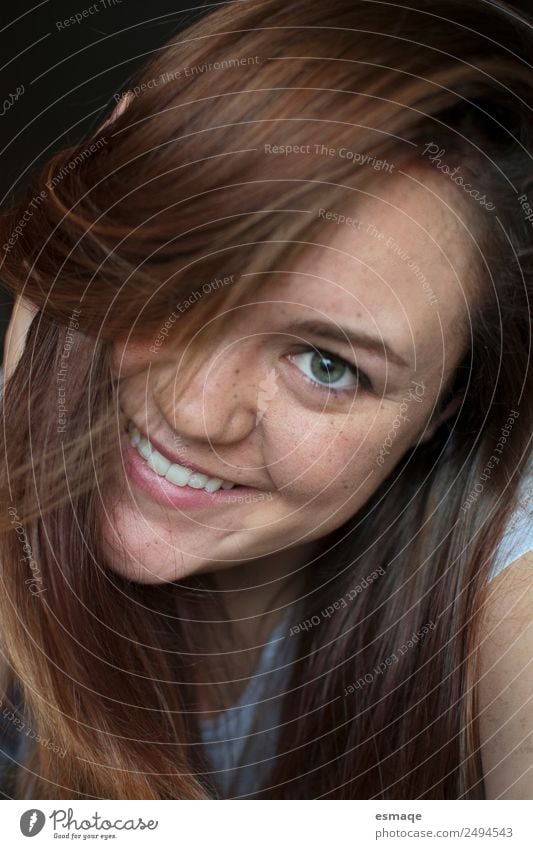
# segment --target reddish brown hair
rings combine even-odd
[[[108,570],[100,530],[100,503],[117,437],[117,390],[110,368],[110,345],[127,333],[155,335],[175,303],[213,277],[238,269],[244,286],[260,272],[295,262],[302,247],[318,238],[323,223],[316,210],[348,208],[376,177],[376,172],[339,156],[265,156],[264,144],[323,144],[386,159],[398,170],[422,159],[423,146],[432,140],[445,150],[450,169],[459,164],[496,208],[492,213],[456,190],[472,236],[472,256],[480,298],[471,315],[471,348],[447,391],[465,393],[460,412],[427,443],[414,448],[353,519],[328,538],[324,556],[308,570],[304,617],[315,616],[374,570],[383,569],[371,588],[319,626],[301,634],[284,705],[279,752],[263,798],[483,798],[483,778],[477,724],[477,632],[493,553],[511,510],[531,431],[531,378],[528,368],[532,268],[531,229],[517,200],[531,181],[532,42],[527,25],[505,3],[476,0],[413,0],[407,7],[355,0],[332,0],[327,4],[253,0],[222,5],[160,49],[130,84],[137,93],[123,114],[94,137],[55,155],[0,223],[4,282],[39,307],[24,354],[5,389],[2,473],[0,626],[5,694],[19,681],[30,726],[67,750],[64,759],[35,742],[29,760],[15,772],[15,795],[37,798],[207,798],[216,794],[195,726],[191,660],[209,599],[207,577],[159,586],[134,585]],[[348,700],[344,686],[376,667],[412,634],[433,620],[437,625],[416,648]],[[214,313],[243,297],[236,285],[201,301],[180,324],[180,344]],[[57,430],[56,382],[62,351],[71,336],[72,350],[65,378],[69,412],[65,431]],[[461,509],[480,480],[511,413],[514,421],[489,482],[471,509]],[[9,506],[17,510],[35,566],[23,561]],[[37,568],[45,593],[27,590]],[[205,68],[176,78],[177,69]]]

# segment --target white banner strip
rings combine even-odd
[[[179,847],[207,849],[293,849],[324,849],[334,843],[341,847],[405,847],[409,849],[444,846],[473,847],[505,847],[509,849],[531,849],[533,843],[529,801],[455,801],[389,802],[358,800],[337,801],[329,800],[266,801],[254,800],[173,801],[137,801],[103,800],[89,801],[9,800],[2,803],[2,830],[0,841],[1,847],[57,847],[68,841],[82,845],[128,847]]]

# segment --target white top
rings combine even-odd
[[[504,533],[496,551],[494,565],[490,577],[491,581],[496,575],[522,555],[533,550],[533,506],[532,502],[533,486],[533,457],[527,466],[519,488],[519,503],[509,519]]]
[[[289,614],[280,619],[262,650],[255,672],[248,682],[238,700],[228,709],[211,718],[201,718],[198,723],[209,760],[216,774],[213,778],[223,798],[233,798],[249,794],[267,778],[274,764],[283,696],[297,644],[289,634],[288,621],[294,622],[294,612],[289,609]],[[254,722],[259,730],[250,735]]]

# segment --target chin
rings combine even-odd
[[[140,515],[127,509],[121,510],[117,508],[110,519],[105,519],[103,526],[103,542],[106,566],[114,572],[127,580],[145,584],[157,584],[183,580],[191,576],[227,569],[239,562],[235,559],[219,554],[221,559],[217,561],[217,545],[216,540],[205,535],[202,542],[206,550],[205,556],[199,551],[192,555],[182,548],[189,546],[198,548],[198,531],[194,540],[190,535],[174,534],[175,541],[169,538],[161,526],[144,535],[139,534],[139,526],[146,528],[147,519]],[[177,540],[181,538],[181,547]]]

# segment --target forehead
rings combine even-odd
[[[274,285],[276,297],[321,311],[326,318],[335,321],[350,318],[372,327],[389,339],[398,339],[398,347],[416,347],[416,354],[428,354],[440,338],[448,349],[463,345],[471,296],[467,283],[472,280],[472,261],[474,245],[469,236],[464,211],[457,198],[457,190],[449,187],[446,180],[413,174],[381,175],[372,193],[355,193],[351,208],[320,210],[318,214],[324,221],[324,230],[312,246],[304,252],[290,274]],[[343,222],[342,215],[352,219]]]

